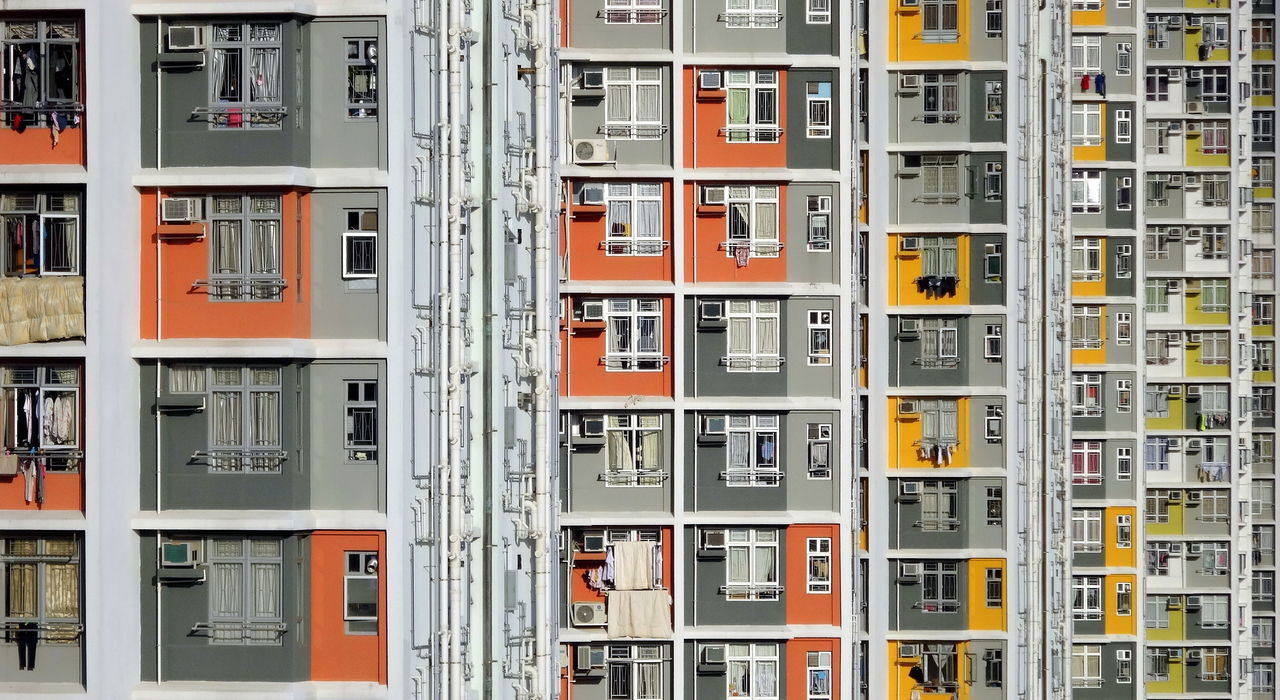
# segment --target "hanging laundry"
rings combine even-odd
[[[739,244],[735,249],[734,257],[738,268],[742,268],[747,266],[750,258],[750,250],[748,245],[744,244]]]
[[[1080,87],[1081,91],[1088,91],[1090,87],[1091,76],[1085,73],[1081,78]]]
[[[34,500],[36,492],[36,479],[35,460],[32,458],[23,458],[20,463],[20,470],[24,480],[24,497],[25,503],[29,504]]]
[[[1102,97],[1106,97],[1106,77],[1104,73],[1098,73],[1094,80],[1095,88],[1096,93]]]
[[[42,505],[45,501],[45,490],[46,468],[45,460],[42,458],[36,460],[36,491],[35,495],[37,504]]]

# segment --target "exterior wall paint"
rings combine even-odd
[[[684,671],[685,685],[684,697],[690,700],[729,700],[732,696],[728,692],[725,667],[704,667],[699,662],[699,649],[701,645],[712,644],[723,645],[730,641],[738,642],[743,640],[700,639],[687,641],[684,650],[685,667]],[[791,674],[801,672],[799,668],[793,670],[787,660],[792,658],[789,653],[790,641],[767,637],[749,640],[755,642],[777,642],[779,656],[777,688],[790,690],[792,686]]]
[[[385,275],[389,234],[386,218],[386,195],[384,190],[369,191],[313,190],[308,197],[310,213],[308,231],[310,262],[310,335],[315,338],[352,338],[385,339],[387,326]],[[378,278],[345,280],[342,276],[343,268],[342,234],[346,229],[346,209],[377,209],[379,243],[377,253]]]
[[[310,546],[310,606],[308,613],[311,626],[311,681],[369,681],[385,685],[387,681],[387,607],[386,584],[389,573],[384,532],[323,531],[312,533],[308,538]],[[348,635],[345,624],[345,591],[346,551],[375,551],[379,565],[378,634]]]
[[[581,321],[581,297],[567,296],[565,302],[574,313],[561,319],[560,339],[561,353],[561,395],[622,396],[638,395],[655,396],[671,396],[673,389],[672,362],[666,362],[660,371],[611,371],[604,366],[607,344],[607,331],[604,323]],[[673,303],[671,297],[661,297],[663,322],[662,331],[662,344],[664,355],[670,359],[673,340]],[[643,297],[653,298],[654,294]]]
[[[844,6],[839,3],[828,3],[830,18],[828,23],[808,22],[808,0],[786,0],[784,12],[784,23],[789,15],[792,19],[786,25],[786,53],[804,55],[834,55],[838,49],[838,29],[841,23],[841,16]],[[833,114],[840,113],[833,110]]]
[[[612,138],[605,132],[607,103],[604,90],[581,90],[581,69],[589,64],[598,67],[651,67],[655,64],[635,63],[571,64],[568,69],[572,76],[573,87],[568,90],[567,129],[570,139],[607,139],[610,159],[617,166],[646,165],[671,165],[673,149],[672,140],[673,108],[671,102],[671,90],[666,88],[673,81],[670,65],[660,64],[662,81],[661,100],[662,123],[667,127],[660,139]]]
[[[786,238],[786,244],[783,249],[786,263],[785,280],[793,282],[827,283],[838,284],[839,264],[847,248],[845,237],[835,234],[843,229],[839,214],[839,199],[841,195],[833,185],[825,184],[791,183],[785,187],[787,202],[783,205],[785,213],[781,230]],[[808,218],[807,205],[809,196],[830,196],[832,200],[832,211],[829,215],[831,238],[829,251],[810,251],[807,242]]]
[[[561,45],[584,48],[671,50],[672,46],[670,6],[669,0],[662,2],[660,9],[663,13],[660,21],[652,23],[610,23],[603,14],[604,0],[559,0],[559,6],[562,19]]]
[[[380,50],[387,46],[384,20],[372,18],[362,20],[316,18],[304,26],[310,53],[307,69],[311,79],[307,92],[310,96],[310,166],[320,168],[340,167],[347,168],[363,167],[387,170],[387,117],[383,108],[388,102],[384,91],[391,83],[379,74],[379,116],[375,118],[350,119],[347,115],[347,83],[346,40],[376,38]],[[380,74],[383,62],[379,60]]]
[[[282,539],[281,611],[288,626],[279,646],[254,645],[246,646],[211,644],[206,636],[192,633],[193,624],[209,621],[209,584],[205,582],[188,584],[167,584],[157,589],[157,540],[155,534],[143,534],[139,539],[141,567],[139,572],[142,619],[141,649],[143,682],[157,681],[157,635],[161,651],[162,679],[169,681],[299,682],[310,678],[310,643],[304,611],[310,609],[310,589],[307,545],[299,536],[289,535]],[[156,619],[157,593],[160,597],[160,621]],[[206,535],[196,533],[179,533],[199,537]]]
[[[672,448],[674,430],[672,413],[660,413],[663,422],[662,443],[662,463],[668,475],[658,486],[627,486],[609,485],[605,480],[609,457],[605,440],[581,437],[581,418],[585,415],[602,415],[598,412],[565,412],[568,442],[561,455],[561,482],[565,489],[563,508],[566,512],[635,513],[640,512],[671,513],[672,507],[674,466]],[[603,415],[631,414],[636,412],[614,410]]]
[[[925,112],[924,91],[921,87],[903,87],[902,75],[919,75],[913,72],[894,72],[888,82],[890,113],[891,140],[900,143],[923,144],[970,141],[978,143],[1003,141],[1004,129],[1003,111],[995,118],[988,119],[986,83],[993,82],[999,83],[1003,96],[1005,82],[1004,73],[995,71],[962,71],[948,70],[940,74],[957,77],[957,119],[950,121],[939,120],[935,123],[927,123],[922,119]]]
[[[587,583],[589,572],[605,564],[608,554],[604,552],[583,552],[580,546],[582,536],[587,530],[598,531],[606,531],[610,528],[597,527],[593,528],[579,528],[567,533],[569,541],[573,542],[571,551],[565,552],[563,558],[562,579],[566,600],[571,603],[596,603],[607,604],[608,597],[605,592],[591,588]],[[658,546],[662,554],[662,577],[663,587],[670,591],[678,590],[674,576],[673,537],[671,528],[658,528],[659,534]],[[599,630],[599,627],[583,627],[582,630]],[[562,618],[562,627],[569,627],[568,621]]]
[[[43,478],[44,486],[44,502],[26,500],[26,480],[20,472],[9,475],[0,475],[0,511],[83,511],[85,502],[83,473],[86,468],[91,468],[81,459],[79,468],[71,473],[47,472]],[[86,382],[83,363],[76,361],[75,365],[80,377],[80,397],[76,424],[79,428],[80,452],[86,452],[85,409],[87,402],[85,391]],[[11,362],[7,361],[0,371],[17,366],[67,366],[68,363],[41,359],[29,361]],[[0,430],[13,431],[12,419],[6,415],[11,408],[7,405],[0,408]]]
[[[688,209],[685,228],[689,238],[684,247],[686,280],[692,282],[750,282],[783,281],[787,279],[790,256],[795,252],[806,248],[806,226],[795,228],[781,225],[799,216],[805,217],[803,200],[797,197],[788,185],[778,185],[778,220],[780,225],[779,236],[782,246],[775,257],[763,257],[752,254],[746,266],[739,266],[728,243],[729,216],[727,207],[699,205]],[[699,202],[699,188],[707,183],[685,184],[685,202]]]
[[[894,599],[891,607],[888,628],[894,631],[953,631],[969,629],[969,616],[973,611],[968,604],[970,596],[972,562],[965,560],[958,561],[956,592],[957,607],[950,611],[926,612],[923,608],[923,581],[907,581],[898,576],[899,560],[890,560],[888,568],[889,574],[893,579],[891,588]]]
[[[841,625],[839,593],[843,584],[839,575],[839,568],[832,559],[830,593],[809,593],[807,583],[807,538],[831,538],[833,554],[839,551],[839,528],[835,525],[793,525],[786,529],[786,549],[794,559],[787,567],[787,577],[784,584],[789,594],[787,598],[786,621],[788,625]]]
[[[923,342],[922,334],[908,335],[897,332],[894,343],[889,347],[889,365],[894,372],[889,381],[890,386],[954,387],[971,386],[997,386],[1003,384],[1005,374],[1003,358],[985,358],[985,329],[987,325],[1004,325],[1005,317],[990,315],[957,316],[927,317],[953,319],[957,322],[959,356],[955,367],[924,367],[921,363]],[[901,317],[890,317],[890,329],[897,328]]]
[[[959,441],[950,458],[943,466],[957,468],[966,467],[1005,468],[1005,450],[1001,441],[989,442],[985,435],[985,406],[990,405],[1005,406],[1004,398],[999,396],[956,397],[958,405],[958,423],[957,434]],[[890,419],[888,444],[897,447],[890,455],[890,468],[934,468],[939,466],[934,459],[924,457],[916,444],[923,435],[922,415],[918,414],[904,414],[899,411],[900,402],[908,399],[897,397],[890,397],[887,403]],[[914,396],[910,400],[919,400]]]
[[[581,204],[582,180],[574,181],[566,180],[566,186],[574,196],[567,197],[561,217],[561,246],[564,274],[568,278],[576,280],[627,280],[672,281],[674,276],[672,185],[670,180],[662,180],[662,251],[660,255],[611,255],[605,243],[608,232],[607,206]]]
[[[682,115],[686,129],[684,161],[687,167],[786,167],[787,147],[791,127],[786,100],[779,100],[778,126],[782,131],[777,143],[730,143],[722,132],[728,122],[727,94],[725,90],[703,90],[698,87],[698,71],[702,69],[731,70],[737,66],[698,66],[684,68],[685,94],[695,97],[683,106]],[[778,95],[788,95],[790,81],[787,69],[778,68]],[[773,68],[769,66],[750,66],[755,70]]]
[[[898,157],[897,171],[890,184],[890,224],[951,225],[958,223],[1003,223],[1004,206],[1001,200],[985,201],[983,192],[974,192],[975,187],[980,187],[982,173],[987,162],[1004,163],[1003,155],[996,153],[975,153],[959,153],[961,191],[955,201],[932,202],[922,194],[923,178],[903,169],[901,153]]]
[[[607,672],[588,675],[574,673],[573,662],[559,667],[559,677],[560,697],[576,700],[611,700]],[[664,661],[663,661],[661,697],[674,697],[672,665],[671,657],[672,651],[670,643],[661,645]],[[564,644],[565,658],[572,660],[576,658],[577,650],[584,646],[600,646],[584,644]]]
[[[97,116],[90,101],[85,78],[86,43],[84,13],[67,13],[52,11],[42,11],[38,13],[0,13],[0,21],[28,19],[59,20],[76,19],[80,40],[78,50],[79,63],[76,67],[76,82],[80,90],[80,98],[85,110],[80,114],[81,126],[70,124],[58,134],[58,141],[54,142],[51,127],[27,126],[20,131],[7,126],[0,128],[0,165],[86,165],[86,132],[91,122]]]
[[[793,69],[788,70],[788,87],[785,93],[787,114],[797,115],[787,142],[787,167],[795,169],[838,169],[838,148],[834,145],[839,143],[844,122],[836,116],[844,113],[841,86],[834,78],[835,70]],[[808,82],[823,82],[829,84],[831,91],[829,137],[811,137],[808,133],[808,123],[807,86]],[[791,0],[796,5],[803,0]],[[840,230],[833,226],[833,231]],[[794,16],[802,17],[803,13]]]
[[[685,530],[686,571],[692,579],[681,584],[684,595],[686,625],[786,625],[787,599],[792,592],[788,590],[779,593],[777,600],[728,600],[720,588],[727,583],[727,564],[724,550],[699,550],[698,529],[690,527]],[[791,563],[786,528],[776,528],[778,532],[778,581],[788,581]]]
[[[745,46],[749,46],[751,51],[762,53],[787,53],[788,28],[793,24],[802,24],[803,13],[782,13],[777,27],[745,28],[729,27],[725,19],[726,4],[716,2],[697,2],[686,5],[688,15],[681,19],[683,41],[687,52],[734,53],[741,52]]]
[[[901,496],[902,481],[919,481],[911,478],[896,478],[889,481],[889,492],[893,500],[890,515],[888,545],[890,549],[936,549],[999,548],[1005,540],[1004,518],[999,525],[988,525],[986,488],[1006,488],[1005,480],[1000,478],[957,478],[957,509],[956,518],[959,524],[955,530],[925,531],[921,526],[923,513],[920,499]]]
[[[140,197],[142,232],[140,290],[141,338],[156,339],[158,333],[167,338],[219,338],[272,337],[305,338],[310,336],[310,284],[302,282],[311,266],[310,208],[308,196],[294,191],[281,192],[281,271],[285,284],[280,301],[213,301],[209,288],[193,284],[210,276],[210,237],[157,238],[167,228],[157,223],[157,205],[155,192],[143,192]],[[159,287],[157,283],[157,244],[161,258]],[[161,301],[157,305],[157,287]]]
[[[309,478],[309,508],[321,510],[338,510],[345,509],[385,511],[386,477],[387,417],[385,409],[387,381],[382,363],[324,360],[314,362],[303,369],[304,379],[301,385],[305,441],[307,445],[305,470]],[[346,380],[378,380],[380,405],[378,415],[378,461],[349,461],[344,448]]]

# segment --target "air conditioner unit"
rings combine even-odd
[[[589,530],[584,533],[583,538],[582,551],[586,553],[601,553],[606,551],[607,542],[604,531],[598,530]]]
[[[1205,111],[1204,103],[1201,101],[1188,101],[1186,104],[1186,112],[1193,114],[1199,114]]]
[[[1187,650],[1186,659],[1187,663],[1192,664],[1196,664],[1200,662],[1201,658],[1201,651],[1197,649]],[[1189,604],[1187,608],[1190,608]]]
[[[1174,489],[1169,491],[1168,499],[1169,503],[1181,503],[1184,495],[1180,489]],[[1171,553],[1181,553],[1182,549],[1181,543],[1176,543],[1171,543]]]
[[[1167,291],[1172,292],[1178,292],[1182,291],[1182,280],[1174,279],[1170,279],[1166,285]]]
[[[917,236],[900,237],[900,250],[905,251],[919,251],[922,247],[922,238]]]
[[[572,604],[573,625],[580,627],[602,627],[607,625],[607,618],[606,609],[603,603],[577,602]]]
[[[1182,610],[1182,600],[1180,596],[1170,596],[1166,602],[1166,610]],[[1178,650],[1180,656],[1182,650]],[[1170,656],[1172,659],[1172,649]]]
[[[919,333],[921,324],[920,319],[916,318],[900,318],[898,323],[899,327],[898,329],[899,335],[906,336],[914,336]]]
[[[1191,228],[1186,228],[1185,240],[1190,241],[1201,241],[1203,234],[1203,230],[1200,228],[1195,227]]]
[[[603,139],[579,139],[571,141],[573,150],[574,162],[578,164],[594,164],[609,162],[607,141]]]
[[[201,199],[192,197],[170,197],[161,201],[161,218],[163,223],[181,223],[197,221],[201,219]]]
[[[606,203],[605,192],[605,185],[602,183],[589,183],[583,185],[581,192],[581,204],[586,205],[603,205]]]
[[[1203,75],[1203,71],[1200,69],[1196,69],[1192,68],[1187,70],[1187,82],[1198,82],[1202,80]]]
[[[594,300],[590,301],[584,301],[581,306],[582,312],[582,320],[590,322],[603,321],[605,316],[605,303],[600,300]]]
[[[1187,16],[1185,21],[1187,27],[1202,27],[1202,18],[1198,15],[1191,15]]]
[[[899,483],[899,491],[901,496],[908,497],[918,497],[922,489],[922,482],[911,480],[901,480]]]
[[[1184,649],[1180,648],[1170,648],[1168,651],[1168,658],[1172,661],[1182,661]],[[1170,598],[1170,606],[1174,606],[1174,599]],[[1170,607],[1169,609],[1180,609],[1180,603],[1178,603],[1179,608]]]
[[[723,549],[726,545],[727,536],[724,530],[709,530],[701,530],[701,548],[706,549]]]
[[[919,562],[899,562],[899,580],[916,580],[922,575],[923,569],[923,564]]]
[[[605,85],[605,72],[603,67],[590,67],[582,69],[582,80],[581,84],[583,89],[603,89]]]
[[[718,71],[704,70],[699,72],[699,88],[705,90],[719,90],[723,88],[722,73]]]
[[[604,669],[606,661],[606,655],[604,647],[594,646],[579,646],[576,651],[575,664],[575,670],[579,672],[587,672],[593,669]]]
[[[1179,227],[1172,227],[1166,233],[1166,238],[1170,241],[1181,241],[1183,238],[1183,229]]]
[[[1202,492],[1199,490],[1188,490],[1186,493],[1186,503],[1198,503],[1202,501]],[[1187,546],[1190,554],[1200,554],[1200,544],[1191,544]]]
[[[188,568],[196,566],[201,560],[201,540],[165,540],[160,545],[158,566],[162,568]]]
[[[1200,187],[1200,176],[1193,174],[1187,174],[1185,177],[1185,186],[1189,189],[1194,189]]]
[[[1170,68],[1168,74],[1168,83],[1181,83],[1183,79],[1183,75],[1181,69],[1177,68]]]
[[[724,316],[725,302],[721,300],[708,300],[700,302],[700,319],[703,321],[720,321],[724,320]]]
[[[898,413],[901,415],[910,415],[919,413],[918,401],[900,401],[898,405]]]
[[[599,415],[588,415],[582,417],[580,427],[580,435],[583,437],[603,437],[605,430],[605,420],[603,416]]]
[[[205,30],[204,26],[185,25],[167,27],[167,46],[170,51],[186,51],[201,50],[206,47]]]
[[[701,418],[701,435],[725,435],[727,431],[727,418],[723,415],[703,415]]]
[[[701,187],[701,204],[711,206],[723,206],[726,202],[726,190],[725,186],[719,185],[716,186],[708,185]]]
[[[1189,399],[1198,400],[1202,393],[1202,387],[1198,385],[1187,385],[1185,391],[1186,395]],[[1198,439],[1188,440],[1189,447],[1193,441],[1196,445],[1196,449],[1198,449],[1200,445],[1200,441]]]
[[[1188,556],[1199,556],[1203,550],[1203,545],[1200,543],[1188,543],[1187,548],[1187,552]],[[1198,596],[1194,601],[1198,608],[1199,601]],[[1188,605],[1191,605],[1193,601],[1190,597],[1188,600]]]
[[[1202,608],[1202,596],[1194,595],[1186,597],[1186,606],[1188,610],[1196,610]],[[1196,553],[1199,553],[1199,544],[1191,545],[1191,546],[1196,547]]]
[[[722,665],[726,663],[726,647],[722,645],[706,645],[700,648],[700,663],[706,665]]]
[[[902,73],[899,77],[900,90],[919,90],[922,80],[921,75],[916,73]]]
[[[1167,26],[1172,29],[1179,29],[1183,27],[1183,17],[1180,15],[1176,15],[1169,17]]]
[[[1166,446],[1169,452],[1182,452],[1182,439],[1177,437],[1167,438]]]
[[[918,644],[900,644],[898,648],[898,654],[899,658],[919,658],[921,655],[922,645]]]
[[[1169,179],[1166,184],[1166,187],[1171,188],[1181,188],[1184,182],[1182,174],[1171,174]]]
[[[1199,452],[1202,448],[1202,440],[1198,438],[1189,438],[1186,442],[1186,452]]]
[[[1192,333],[1188,333],[1187,338],[1187,342],[1193,344],[1198,344],[1202,343],[1203,334],[1198,332],[1194,332]]]
[[[1183,386],[1178,384],[1169,385],[1168,390],[1168,397],[1181,397],[1183,394]]]

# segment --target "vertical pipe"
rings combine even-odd
[[[461,301],[463,284],[463,258],[462,223],[463,212],[462,123],[462,99],[463,3],[459,0],[450,0],[447,37],[448,91],[448,146],[447,159],[448,166],[447,277],[443,280],[448,302],[446,335],[448,344],[446,397],[448,412],[447,450],[448,572],[448,648],[446,665],[451,677],[445,693],[452,700],[463,700],[462,642],[463,568],[462,536],[463,502],[461,471],[463,435],[462,406],[462,342],[463,338]]]

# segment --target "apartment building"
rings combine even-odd
[[[732,3],[581,0],[562,6],[558,103],[562,154],[558,195],[560,270],[559,357],[559,696],[599,698],[849,698],[855,674],[852,652],[851,401],[851,249],[842,231],[852,216],[848,163],[854,133],[842,116],[850,110],[852,7],[826,2]]]

